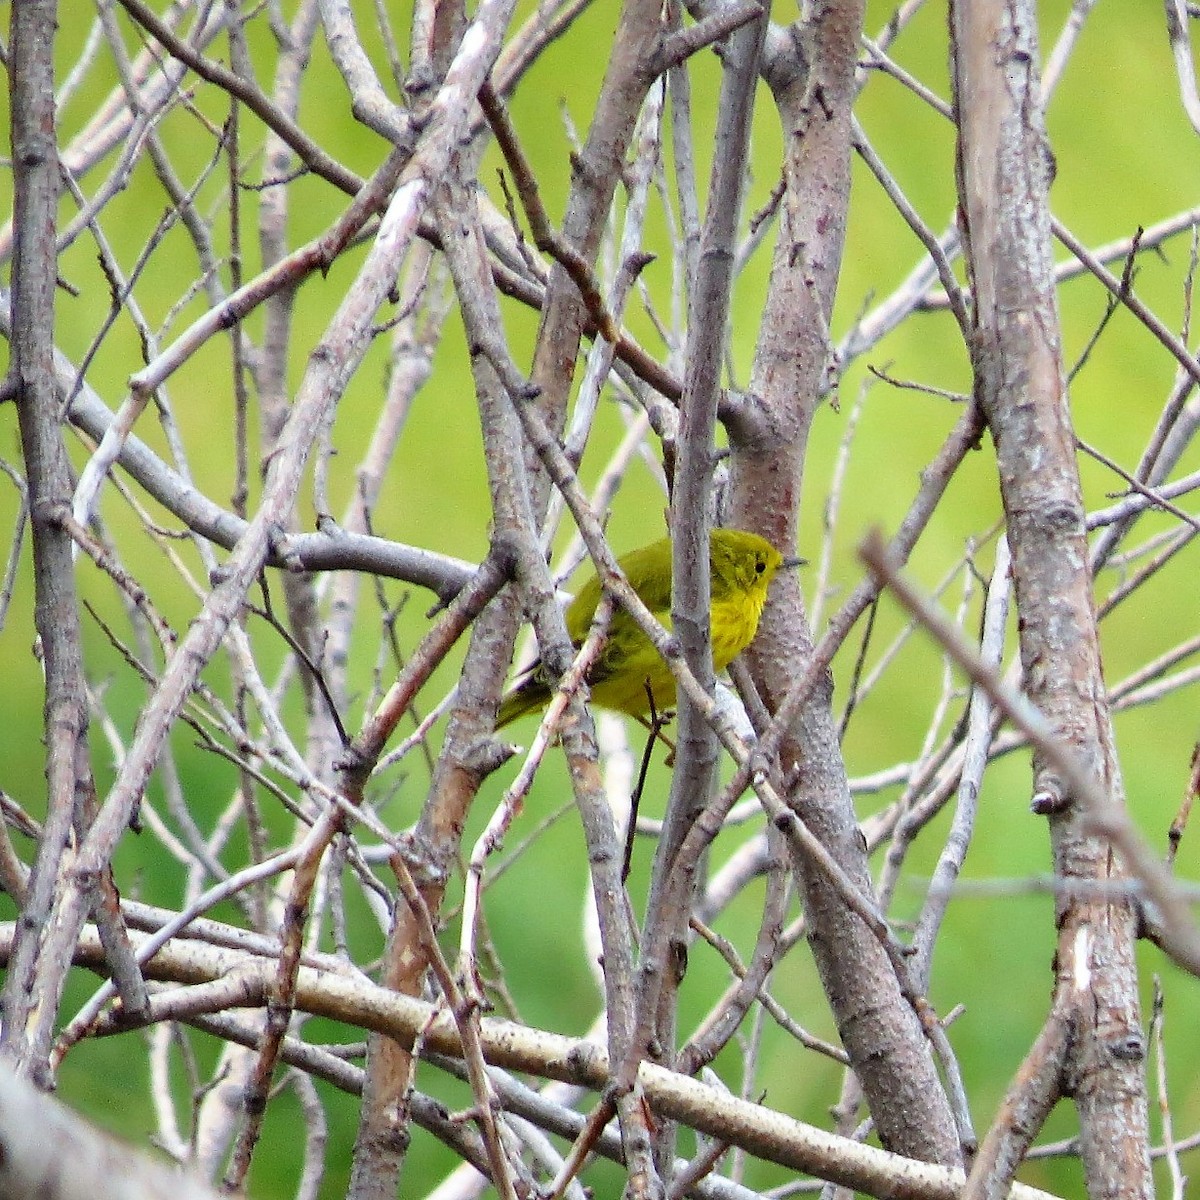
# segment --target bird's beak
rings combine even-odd
[[[792,569],[807,565],[808,561],[805,557],[793,556],[783,557],[781,567]]]

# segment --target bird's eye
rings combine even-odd
[[[755,570],[756,574],[760,575],[766,570],[766,563],[764,559],[758,558],[755,562]]]

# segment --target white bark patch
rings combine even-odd
[[[1085,926],[1081,926],[1076,932],[1074,947],[1074,960],[1073,967],[1075,988],[1080,991],[1090,990],[1091,984],[1090,954],[1091,936],[1090,930]]]

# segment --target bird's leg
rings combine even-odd
[[[667,748],[668,754],[665,765],[669,768],[673,767],[676,750],[675,744],[662,732],[674,718],[674,710],[658,711],[649,679],[644,683],[648,706],[648,716],[637,715],[635,719],[647,729],[651,736],[651,743],[657,739]]]
[[[662,732],[673,720],[675,714],[673,710],[669,710],[661,714],[652,714],[649,718],[639,715],[634,718],[651,734],[651,739],[661,742],[668,752],[667,766],[674,766],[675,744]]]

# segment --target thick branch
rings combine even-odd
[[[23,913],[23,935],[6,979],[3,1001],[3,1048],[19,1070],[49,1086],[46,1060],[71,951],[70,940],[47,940],[50,919],[64,888],[64,852],[75,814],[77,771],[87,763],[85,690],[71,539],[54,517],[71,492],[70,470],[62,438],[60,400],[55,386],[53,336],[56,275],[55,224],[60,169],[56,141],[53,59],[56,4],[51,0],[37,0],[12,8],[11,124],[15,192],[14,215],[16,249],[13,273],[12,376],[16,383],[18,417],[28,488],[34,563],[35,616],[45,677],[44,717],[48,813]],[[107,868],[107,856],[96,869]]]
[[[749,393],[756,403],[728,425],[734,453],[732,523],[759,531],[780,548],[795,545],[798,501],[808,436],[824,386],[830,348],[828,325],[845,235],[852,135],[850,113],[862,9],[852,4],[818,6],[809,28],[795,32],[809,51],[809,74],[800,75],[781,54],[768,61],[767,74],[789,135],[785,193],[768,300]],[[884,1145],[914,1157],[955,1164],[960,1157],[954,1122],[926,1041],[882,945],[812,860],[800,870],[810,944],[845,1047],[862,1085]],[[870,894],[870,880],[830,705],[831,686],[827,676],[805,701],[779,747],[782,773],[792,784],[788,802],[858,890]],[[748,657],[767,707],[777,709],[814,652],[798,585],[786,577],[777,586]]]
[[[975,300],[971,349],[976,393],[992,433],[1012,555],[1024,682],[1030,699],[1049,720],[1053,735],[1071,749],[1115,805],[1124,799],[1106,698],[1092,596],[1084,513],[1062,363],[1047,200],[1051,164],[1041,116],[1036,6],[1026,0],[961,0],[952,7],[952,43],[958,139],[957,165],[965,244]],[[1134,944],[1137,917],[1127,900],[1060,900],[1057,964],[1059,999],[1077,1019],[1061,1087],[1076,1098],[1081,1124],[1080,1138],[1090,1195],[1151,1196],[1153,1191],[1147,1152],[1147,1115]],[[1056,872],[1066,880],[1102,884],[1124,875],[1107,842],[1088,828],[1080,798],[1039,753],[1034,756],[1034,808],[1050,815]]]
[[[648,1104],[655,1112],[766,1159],[886,1200],[956,1200],[964,1180],[963,1172],[915,1161],[829,1133],[653,1064],[643,1063],[638,1076]],[[439,1053],[461,1059],[462,1049],[454,1018],[443,1008],[378,987],[348,968],[345,973],[301,967],[296,978],[296,1005],[299,1010],[384,1033],[409,1046],[420,1038],[422,1054]],[[609,1083],[609,1057],[598,1045],[496,1019],[484,1019],[480,1024],[481,1045],[488,1063],[601,1090]],[[239,1003],[265,1005],[274,969],[272,962],[191,942],[172,941],[147,963],[147,977],[203,986],[215,980],[236,981]],[[100,968],[104,958],[97,933],[85,928],[75,956],[78,963]],[[1016,1200],[1054,1200],[1046,1193],[1016,1184],[1009,1194]],[[6,962],[13,934],[12,924],[0,924],[0,962]],[[173,1006],[172,991],[153,996],[150,1019]],[[214,1000],[224,1006],[227,995]]]

